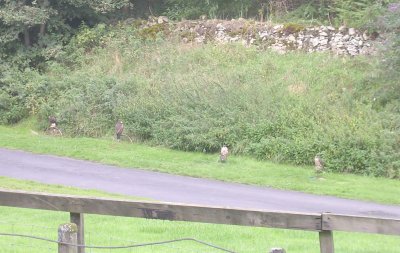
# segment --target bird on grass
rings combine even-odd
[[[49,120],[50,128],[54,128],[57,127],[57,120],[55,116],[49,116]]]
[[[324,162],[319,154],[317,154],[314,159],[315,171],[315,172],[318,178],[319,177],[320,177],[323,172],[324,168]]]
[[[222,145],[224,146],[222,147],[220,153],[220,157],[219,161],[222,162],[226,162],[227,160],[228,154],[229,156],[229,151],[227,146],[226,145]]]
[[[123,122],[120,120],[118,120],[115,126],[115,132],[117,140],[118,141],[120,141],[120,139],[122,135],[124,128]]]

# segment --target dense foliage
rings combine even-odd
[[[234,153],[250,155],[263,159],[299,164],[311,164],[315,155],[320,154],[326,162],[326,168],[333,171],[400,178],[400,135],[399,38],[399,4],[390,4],[386,13],[373,25],[365,23],[370,29],[385,29],[391,33],[380,59],[338,58],[324,54],[308,54],[292,53],[284,56],[235,45],[216,47],[212,45],[199,46],[181,45],[157,36],[150,39],[137,32],[134,26],[100,23],[106,20],[101,11],[118,13],[128,2],[122,1],[106,8],[98,5],[109,1],[77,1],[49,2],[46,9],[34,1],[25,6],[21,1],[3,1],[0,5],[0,29],[7,32],[1,33],[0,94],[0,123],[15,123],[31,115],[38,115],[42,129],[46,129],[48,115],[56,115],[60,126],[66,135],[100,137],[111,133],[116,119],[125,121],[126,133],[139,140],[183,150],[216,152],[225,142]],[[47,28],[43,34],[40,28],[45,22]],[[247,1],[232,1],[232,4],[242,4]],[[223,7],[226,1],[214,1]],[[10,9],[16,12],[14,17],[9,16]],[[32,20],[28,13],[36,13]],[[165,2],[179,4],[178,0]]]
[[[378,22],[372,24],[373,27],[382,31],[386,31],[388,38],[382,53],[382,60],[380,68],[381,70],[379,77],[376,81],[384,80],[385,85],[377,85],[381,87],[375,95],[379,101],[379,105],[389,107],[395,112],[400,113],[400,106],[398,102],[400,99],[400,73],[399,75],[400,66],[400,3],[394,3],[388,6],[388,11],[385,15],[378,19]]]

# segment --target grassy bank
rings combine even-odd
[[[59,138],[47,136],[37,132],[33,121],[27,121],[22,124],[12,127],[0,126],[0,147],[19,149],[39,153],[45,153],[88,160],[130,168],[136,167],[175,174],[206,178],[264,186],[268,186],[276,188],[343,197],[348,198],[366,200],[384,203],[400,204],[400,181],[390,179],[328,173],[323,175],[324,180],[315,180],[313,167],[287,165],[255,160],[249,157],[232,155],[227,163],[223,164],[217,162],[218,154],[210,154],[176,151],[158,147],[151,147],[140,144],[124,142],[117,143],[111,137],[104,139],[82,138]]]
[[[0,122],[14,122],[33,114],[39,118],[37,126],[45,129],[48,125],[48,115],[55,115],[66,136],[103,138],[111,133],[117,119],[121,119],[125,125],[125,132],[134,139],[177,150],[216,152],[225,142],[233,153],[263,160],[301,165],[311,165],[316,154],[320,154],[325,161],[325,168],[330,171],[395,178],[400,178],[399,151],[399,129],[400,120],[396,113],[379,105],[377,98],[385,82],[377,77],[378,59],[361,57],[353,58],[339,57],[324,53],[291,52],[283,55],[254,47],[247,48],[237,44],[217,45],[183,44],[173,40],[159,37],[147,40],[131,26],[100,26],[92,28],[83,28],[70,43],[66,54],[61,54],[57,61],[51,62],[45,72],[40,73],[27,69],[22,72],[6,72],[3,80],[6,90],[4,107]]]

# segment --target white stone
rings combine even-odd
[[[269,33],[270,32],[266,31],[261,32],[260,30],[259,34],[260,38],[268,37]]]
[[[356,30],[353,28],[349,28],[348,33],[350,36],[351,36],[356,34]]]
[[[221,23],[220,23],[216,25],[216,29],[219,31],[222,31],[226,29]]]
[[[164,16],[159,16],[157,21],[159,25],[160,24],[161,24],[169,22],[169,21],[168,17]]]
[[[296,41],[296,37],[295,36],[291,34],[291,35],[288,36],[288,40],[292,42],[295,42]]]
[[[313,46],[314,47],[318,46],[320,42],[318,38],[313,38],[311,41],[311,42]]]
[[[359,41],[355,39],[354,39],[350,41],[351,44],[355,46],[358,46],[359,45]]]
[[[323,31],[324,32],[320,32],[320,36],[322,36],[327,37],[328,35],[328,33]]]
[[[324,40],[320,40],[320,45],[324,46],[328,44],[328,39],[322,39]]]

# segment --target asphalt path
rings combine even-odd
[[[173,175],[130,168],[122,168],[68,158],[49,155],[41,155],[20,151],[4,149],[0,148],[0,176],[10,177],[18,179],[31,180],[43,183],[70,186],[85,189],[95,189],[111,193],[148,198],[160,201],[226,207],[296,212],[329,212],[343,214],[395,218],[400,218],[400,205],[383,205],[370,202],[351,200],[327,196],[323,196],[290,191],[278,190],[270,188],[253,186],[203,179]]]

